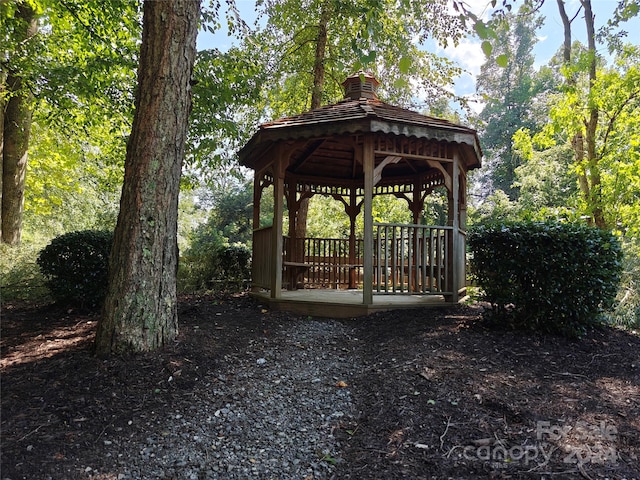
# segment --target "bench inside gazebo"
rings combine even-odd
[[[346,96],[343,101],[262,125],[240,153],[240,163],[255,170],[254,187],[252,293],[274,308],[318,316],[351,317],[383,310],[458,303],[466,294],[466,176],[469,169],[480,167],[481,151],[476,131],[448,121],[427,116],[382,102],[377,97],[377,79],[361,72],[344,81]],[[349,238],[297,238],[299,213],[302,200],[316,195],[330,197],[342,203],[350,222]],[[411,224],[373,223],[372,199],[379,195],[391,195],[405,200],[414,220]],[[429,195],[440,186],[447,191],[447,224],[438,226],[420,225],[422,212]],[[260,217],[264,194],[267,187],[273,190],[273,220],[270,226],[260,228]],[[356,237],[356,218],[363,215],[364,232]],[[284,232],[285,204],[288,217],[288,231]]]

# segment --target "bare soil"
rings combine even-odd
[[[357,346],[349,353],[362,367],[340,387],[349,389],[358,415],[347,418],[333,431],[343,447],[332,463],[329,479],[470,479],[479,478],[550,479],[640,479],[640,337],[608,326],[594,330],[578,341],[529,333],[487,330],[480,321],[481,305],[389,312],[343,321],[356,331]],[[249,342],[267,337],[274,346],[285,338],[273,335],[272,325],[276,322],[294,325],[301,317],[266,310],[245,294],[182,298],[180,305],[180,335],[176,342],[159,352],[104,360],[94,357],[92,343],[99,314],[44,306],[3,306],[0,371],[2,378],[1,479],[119,479],[125,476],[108,468],[111,459],[104,457],[104,439],[120,435],[145,436],[148,432],[126,427],[135,413],[160,422],[179,406],[201,401],[207,389],[196,389],[204,371],[214,372],[233,354],[245,351]],[[139,461],[139,452],[129,452],[132,462]]]

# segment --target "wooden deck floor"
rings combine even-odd
[[[431,307],[443,307],[453,305],[441,295],[409,295],[373,294],[373,305],[363,305],[363,294],[361,290],[302,289],[301,289],[293,291],[283,290],[281,299],[271,299],[269,291],[251,292],[252,296],[260,301],[265,303],[273,310],[288,311],[298,314],[320,317],[341,318],[349,318],[368,315],[376,312],[403,309]],[[464,301],[466,297],[459,300]]]

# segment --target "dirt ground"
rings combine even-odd
[[[366,367],[347,382],[359,414],[335,431],[345,446],[331,475],[337,479],[446,479],[451,478],[640,479],[640,337],[614,328],[598,328],[579,341],[527,333],[486,330],[480,321],[481,305],[380,313],[366,318],[344,320],[357,330],[359,361]],[[180,336],[174,344],[157,353],[101,360],[91,353],[98,314],[55,308],[4,305],[2,313],[0,370],[2,386],[1,479],[87,478],[117,480],[117,476],[97,475],[93,469],[81,470],[83,465],[104,465],[105,458],[97,458],[96,447],[108,430],[111,435],[121,430],[132,412],[148,411],[158,418],[181,402],[194,402],[190,392],[203,369],[215,370],[226,354],[245,350],[249,341],[269,334],[272,321],[286,322],[293,317],[287,313],[269,312],[245,295],[183,298],[180,304]]]

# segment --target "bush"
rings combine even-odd
[[[240,290],[244,288],[251,274],[251,251],[243,245],[233,245],[231,246],[221,246],[213,247],[208,251],[199,250],[198,252],[188,251],[186,255],[180,259],[179,281],[181,291],[197,291],[214,289],[221,290]]]
[[[471,270],[479,285],[484,291],[484,299],[493,306],[484,318],[494,323],[515,328],[559,333],[569,336],[581,336],[588,326],[602,321],[601,314],[612,306],[615,299],[620,278],[622,253],[619,241],[609,232],[577,224],[543,223],[524,222],[476,226],[469,232],[468,244],[472,253]]]
[[[607,313],[607,321],[612,324],[630,330],[640,331],[640,239],[622,237],[622,246],[624,254],[623,265],[620,286],[613,309]]]
[[[61,235],[53,239],[50,244],[41,251],[37,259],[38,266],[45,277],[47,286],[56,301],[63,304],[78,304],[82,307],[95,307],[101,305],[106,294],[107,280],[108,259],[113,239],[113,233],[108,231],[84,230]]]
[[[46,244],[46,240],[31,243],[24,242],[17,246],[12,246],[4,244],[0,245],[0,299],[3,304],[11,302],[48,303],[51,301],[49,292],[45,285],[45,281],[36,262],[37,255]]]

